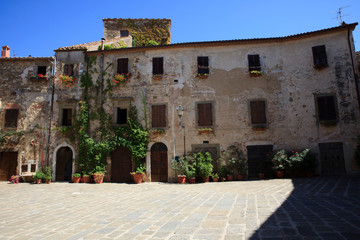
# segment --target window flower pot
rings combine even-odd
[[[201,79],[207,79],[208,78],[208,74],[199,74],[201,73],[197,74],[196,78]]]
[[[115,85],[116,86],[124,85],[130,78],[131,77],[131,73],[125,73],[121,74],[117,74],[113,76],[113,82]]]
[[[262,75],[264,73],[261,71],[250,71],[250,76],[253,77],[258,77]]]
[[[198,129],[198,134],[209,134],[213,133],[213,129],[211,128],[204,128],[202,127]]]
[[[155,80],[162,80],[163,76],[164,75],[153,75],[152,79]]]

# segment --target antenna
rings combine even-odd
[[[342,9],[350,7],[351,6],[343,6],[345,7],[340,7],[337,12],[337,16],[336,19],[338,19],[340,24],[341,25],[345,23],[343,20],[344,15],[345,16],[348,16],[350,14],[345,14],[345,15],[342,13]],[[335,19],[334,17],[333,19]]]

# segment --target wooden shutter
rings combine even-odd
[[[209,60],[207,56],[203,57],[205,56],[199,56],[198,59],[198,73],[201,74],[209,74]]]
[[[162,128],[166,127],[166,105],[153,105],[152,108],[152,127],[154,128],[158,127],[162,127]]]
[[[7,128],[16,128],[17,126],[18,119],[19,109],[6,109],[5,114],[5,122],[4,127]]]
[[[323,65],[327,64],[327,58],[325,45],[320,45],[322,46],[318,46],[312,47],[313,55],[314,65],[316,66]]]
[[[248,61],[249,67],[249,71],[261,71],[259,55],[248,55]]]
[[[198,117],[198,126],[202,126],[207,127],[213,126],[213,120],[212,107],[212,103],[199,103],[198,105],[197,103]]]
[[[251,119],[251,123],[254,124],[266,124],[266,116],[265,101],[254,101],[250,102]]]
[[[153,58],[153,74],[163,74],[163,58],[161,57],[157,58]]]
[[[128,58],[120,58],[122,59],[118,59],[117,73],[120,74],[124,74],[128,73]]]
[[[335,100],[334,96],[323,96],[321,97],[317,97],[318,113],[318,117],[320,122],[321,121],[336,120],[337,118],[335,102]]]
[[[65,64],[64,67],[64,75],[69,76],[73,76],[73,72],[74,66],[73,64]]]

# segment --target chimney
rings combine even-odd
[[[6,45],[7,46],[2,46],[1,57],[2,58],[9,58],[10,56],[10,47]]]

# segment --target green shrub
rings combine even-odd
[[[36,175],[33,175],[34,180],[39,180],[43,179],[45,175],[44,174],[41,170],[42,169],[38,169],[35,174]]]
[[[144,45],[147,46],[155,46],[159,45],[156,41],[152,40],[150,40]]]

